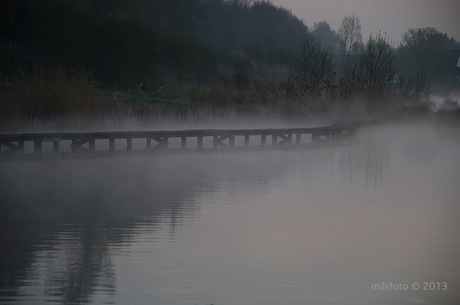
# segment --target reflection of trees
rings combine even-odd
[[[351,180],[355,179],[363,179],[368,187],[373,186],[374,188],[381,185],[384,173],[384,165],[385,161],[384,156],[381,152],[376,151],[372,152],[354,151],[352,150],[340,156],[339,161],[338,159],[340,172]]]
[[[346,147],[342,149],[338,148],[334,150],[329,149],[313,150],[304,153],[302,156],[301,168],[302,172],[302,178],[305,184],[319,184],[323,185],[323,180],[330,181],[333,177],[335,173],[339,173],[339,178],[352,183],[359,183],[364,182],[367,187],[377,188],[382,184],[385,173],[385,164],[388,164],[388,156],[384,151],[373,148],[368,148],[361,146],[355,147]]]
[[[20,172],[12,172],[0,177],[1,184],[10,186],[1,196],[1,257],[0,289],[2,296],[21,296],[20,286],[27,286],[31,279],[38,281],[41,272],[46,272],[45,295],[53,299],[57,298],[65,304],[87,303],[95,289],[99,287],[110,294],[114,292],[114,272],[111,261],[110,245],[126,243],[132,238],[132,228],[142,216],[148,215],[150,222],[160,221],[159,215],[166,209],[170,209],[169,202],[173,202],[176,207],[170,211],[174,218],[179,213],[183,191],[191,187],[182,182],[174,188],[174,193],[163,186],[170,180],[161,181],[161,177],[165,172],[160,168],[153,180],[141,172],[128,177],[127,168],[114,166],[111,171],[103,165],[95,170],[92,160],[56,164],[38,163],[29,164],[28,179],[24,180]],[[36,266],[36,254],[47,256],[46,252],[57,253],[56,257],[46,257],[47,266],[44,270]],[[11,164],[8,168],[21,170],[22,166]]]
[[[57,247],[63,247],[64,270],[52,273],[47,280],[45,293],[48,295],[55,295],[62,298],[62,304],[75,304],[88,302],[96,287],[99,286],[110,294],[115,291],[115,276],[112,263],[107,231],[95,225],[83,225],[81,229],[76,231],[71,241],[67,241]]]
[[[224,157],[215,155],[211,156],[156,156],[152,158],[135,158],[53,161],[5,164],[0,175],[0,246],[0,304],[9,296],[13,300],[21,298],[21,289],[43,278],[43,290],[46,297],[67,304],[87,304],[97,290],[109,295],[115,293],[115,275],[112,259],[111,246],[124,246],[130,243],[138,232],[138,226],[151,230],[162,225],[165,220],[170,227],[170,234],[175,234],[175,226],[181,223],[183,219],[192,216],[196,207],[193,198],[203,190],[212,190],[222,181],[222,177],[243,177],[243,181],[258,179],[247,184],[246,191],[255,183],[259,185],[268,185],[270,180],[280,176],[272,173],[285,170],[286,162],[280,162],[275,154],[265,159],[253,154],[247,154],[242,157],[235,155]],[[238,183],[231,191],[240,191],[245,187]],[[264,171],[265,181],[253,173]],[[41,257],[39,265],[37,256]]]
[[[38,231],[30,228],[30,226],[25,227],[22,223],[16,223],[11,219],[12,215],[5,210],[5,201],[0,200],[0,215],[1,219],[0,226],[0,303],[5,298],[14,297],[19,295],[19,286],[23,285],[27,279],[33,274],[32,265],[35,259],[32,248],[33,244],[40,238]],[[46,234],[47,230],[43,228],[42,232]]]

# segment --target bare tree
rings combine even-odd
[[[428,97],[430,92],[430,84],[433,78],[441,74],[446,65],[442,42],[442,34],[435,28],[428,27],[426,28],[411,28],[403,35],[403,39],[398,49],[398,56],[399,80],[401,92],[406,95],[416,98],[424,97]]]
[[[299,70],[301,78],[307,90],[313,93],[316,93],[320,86],[333,78],[333,73],[334,67],[332,63],[332,56],[326,48],[321,47],[320,42],[310,35],[307,35],[302,42],[300,48],[300,59]]]
[[[361,26],[360,21],[358,16],[352,15],[348,15],[350,16],[345,16],[339,29],[337,34],[339,43],[339,50],[345,55],[351,55],[355,54],[359,52],[363,45],[362,37],[361,32]]]
[[[362,54],[359,56],[358,67],[358,73],[363,86],[367,89],[374,93],[381,93],[384,89],[388,87],[393,79],[395,71],[395,57],[394,50],[388,42],[388,39],[379,33],[374,38],[371,34]]]

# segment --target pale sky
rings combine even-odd
[[[294,15],[302,19],[307,26],[312,26],[314,22],[327,21],[335,31],[338,29],[344,16],[354,14],[360,18],[362,29],[363,39],[366,41],[370,34],[380,31],[387,34],[394,43],[399,43],[402,35],[409,27],[417,28],[420,27],[435,27],[441,32],[446,33],[458,41],[460,41],[460,0],[271,0],[275,5],[279,5],[292,11]]]

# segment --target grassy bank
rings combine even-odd
[[[4,125],[18,125],[25,124],[32,127],[41,124],[57,125],[67,120],[73,120],[97,118],[103,110],[103,107],[95,84],[91,82],[85,74],[81,72],[75,71],[67,73],[60,69],[56,69],[51,71],[20,72],[8,77],[4,77],[0,84],[1,88],[0,101],[0,122]]]
[[[403,116],[432,113],[459,113],[457,101],[449,95],[435,106],[429,99],[412,99],[401,96],[396,89],[389,90],[377,96],[362,90],[354,90],[345,84],[326,87],[312,94],[302,88],[302,84],[295,78],[286,73],[276,77],[254,79],[242,74],[235,74],[224,81],[208,84],[196,84],[192,82],[180,85],[171,82],[159,87],[144,88],[141,83],[131,87],[112,87],[98,83],[80,71],[65,72],[61,68],[50,71],[22,72],[2,79],[0,98],[0,125],[2,129],[67,128],[89,127],[96,122],[109,128],[122,126],[124,122],[130,121],[152,126],[175,122],[189,123],[200,122],[213,122],[251,119],[264,121],[303,121],[313,118],[327,118],[334,120]],[[440,87],[441,92],[448,91]]]

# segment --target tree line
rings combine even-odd
[[[381,94],[391,88],[401,96],[419,99],[423,97],[428,97],[430,86],[434,81],[443,79],[458,78],[459,72],[455,65],[458,55],[448,51],[455,50],[460,50],[460,44],[452,38],[432,27],[420,28],[410,28],[403,34],[401,42],[396,45],[383,33],[372,34],[365,43],[362,37],[359,16],[350,15],[343,18],[340,28],[336,31],[332,30],[326,22],[317,23],[302,42],[300,62],[302,80],[309,84],[308,89],[313,92],[318,92],[325,88],[330,89],[332,84],[337,84],[332,89],[336,89],[342,85],[354,92],[363,90],[374,94]],[[314,64],[321,64],[321,68],[315,68]]]
[[[267,0],[1,0],[0,5],[0,73],[7,75],[19,70],[31,70],[57,66],[67,70],[78,69],[84,71],[91,77],[105,83],[121,86],[140,82],[149,83],[168,76],[180,81],[192,79],[202,83],[217,79],[234,79],[240,88],[251,79],[255,67],[275,65],[287,67],[299,79],[302,90],[316,95],[324,90],[337,91],[364,89],[380,93],[390,86],[398,86],[400,92],[412,96],[421,96],[433,78],[458,73],[447,61],[445,49],[460,49],[460,44],[451,37],[432,28],[408,29],[399,45],[392,44],[384,34],[378,33],[363,41],[359,16],[345,16],[339,29],[333,30],[327,22],[320,22],[309,28],[287,9],[277,7]]]
[[[104,81],[121,83],[145,79],[160,71],[167,71],[182,76],[188,73],[195,73],[206,77],[221,64],[233,67],[238,65],[239,58],[234,54],[245,49],[251,56],[260,58],[268,56],[272,62],[288,62],[298,46],[298,42],[308,28],[287,10],[276,7],[267,1],[219,0],[71,0],[3,0],[0,7],[2,72],[6,73],[19,68],[59,65],[66,68],[78,68],[94,74]]]

